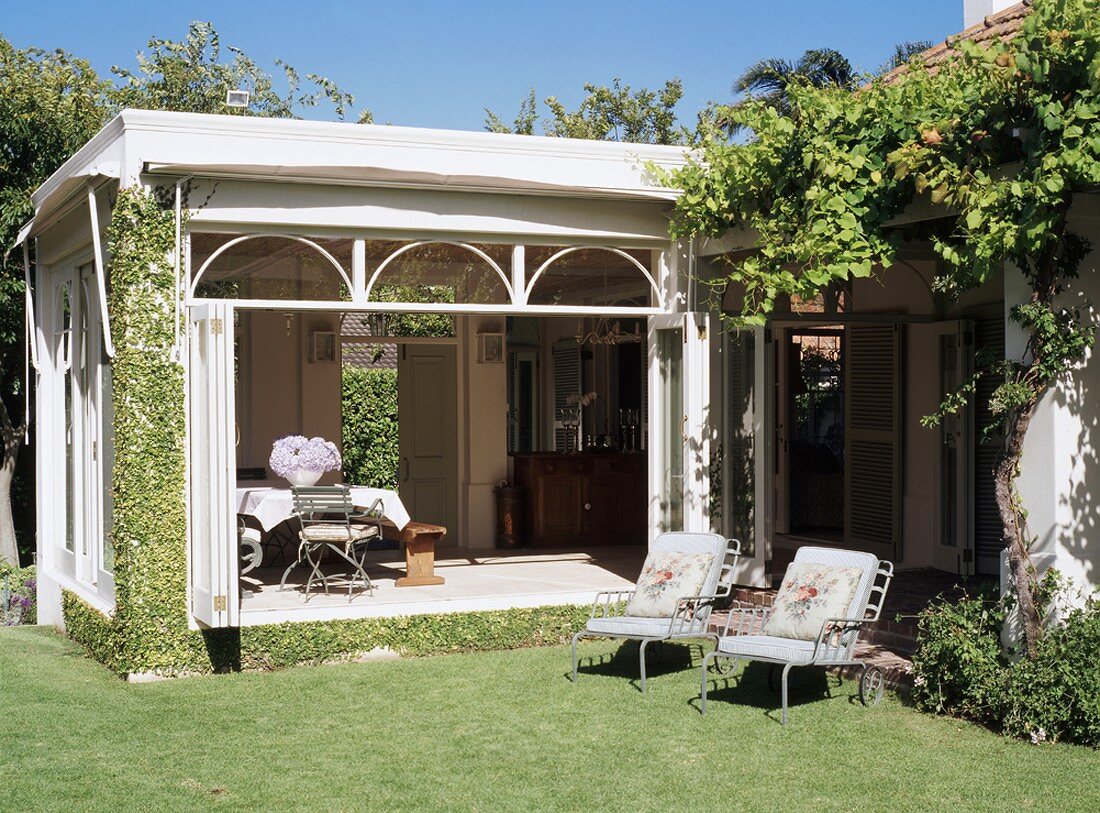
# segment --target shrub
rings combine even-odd
[[[10,626],[36,623],[36,580],[34,567],[20,568],[4,563],[0,563],[0,626]]]
[[[1034,742],[1064,740],[1094,747],[1100,746],[1100,601],[1092,600],[1084,608],[1073,611],[1062,624],[1050,628],[1040,641],[1038,653],[1034,659],[1021,661],[1012,668],[1008,691],[1008,707],[1004,719],[1004,731],[1013,736],[1031,738]]]
[[[1008,667],[1003,659],[999,633],[1005,617],[1003,605],[992,596],[965,597],[954,604],[939,599],[920,613],[918,624],[918,648],[913,659],[914,684],[913,697],[919,708],[937,713],[956,715],[991,724],[998,720],[1002,707]]]
[[[344,477],[349,482],[391,489],[396,487],[399,455],[397,370],[388,369],[369,369],[345,364],[342,373],[342,399]]]

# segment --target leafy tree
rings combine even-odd
[[[107,88],[87,62],[60,51],[50,53],[37,49],[16,50],[9,41],[0,36],[0,242],[5,252],[14,243],[19,228],[33,214],[29,194],[57,167],[100,128],[106,117],[105,95]],[[20,250],[5,253],[0,269],[0,562],[19,564],[11,497],[13,480],[26,426],[23,422],[24,306],[23,256]]]
[[[675,107],[683,95],[682,83],[677,79],[668,80],[660,90],[642,89],[635,91],[616,77],[610,87],[588,83],[584,85],[585,96],[576,110],[571,111],[553,95],[544,100],[550,115],[543,125],[545,135],[572,138],[658,144],[680,144],[685,142],[688,134],[677,122]],[[487,108],[485,128],[492,132],[533,134],[539,120],[535,92],[531,90],[521,103],[519,112],[511,126]]]
[[[1037,0],[1015,39],[983,46],[963,41],[960,56],[935,72],[911,69],[891,84],[875,83],[855,94],[832,84],[820,89],[798,82],[787,86],[791,116],[762,99],[723,111],[753,135],[745,144],[708,140],[698,158],[668,180],[682,188],[673,228],[676,235],[719,235],[738,223],[756,230],[756,251],[731,261],[728,280],[744,289],[742,320],[760,324],[781,295],[812,296],[855,279],[886,275],[895,257],[899,234],[886,224],[909,204],[924,199],[941,212],[931,243],[944,265],[935,287],[950,297],[991,280],[1006,263],[1017,268],[1028,286],[1027,296],[1011,304],[1010,317],[1028,338],[1023,355],[989,364],[983,372],[999,381],[989,405],[1002,422],[1003,440],[995,473],[997,500],[1027,655],[1033,656],[1042,634],[1025,512],[1016,485],[1025,437],[1037,404],[1063,374],[1084,358],[1095,332],[1083,310],[1059,297],[1076,275],[1088,244],[1068,228],[1067,216],[1077,195],[1100,184],[1100,73],[1100,21],[1095,0]],[[973,380],[929,418],[928,424],[965,405]]]
[[[74,152],[96,133],[112,113],[124,107],[164,110],[288,117],[327,100],[342,119],[355,100],[326,78],[310,73],[304,75],[314,90],[302,91],[299,72],[279,60],[288,90],[281,96],[275,89],[275,80],[240,49],[228,47],[231,58],[225,62],[218,34],[210,23],[194,22],[181,42],[157,38],[149,40],[150,55],[139,54],[137,70],[114,68],[119,85],[101,79],[87,62],[61,51],[48,52],[35,48],[20,50],[0,36],[0,239],[5,249],[13,244],[19,227],[33,215],[29,195]],[[5,254],[0,271],[0,561],[17,562],[18,554],[11,498],[13,478],[25,429],[22,422],[23,314],[24,293],[22,253]],[[247,88],[251,93],[249,108],[238,111],[225,107],[226,90]],[[364,111],[358,120],[369,123],[370,111]]]
[[[136,71],[116,66],[111,70],[122,82],[110,95],[116,107],[288,118],[296,118],[301,110],[315,107],[326,100],[332,104],[338,117],[343,120],[354,104],[354,96],[343,91],[331,80],[313,73],[306,73],[305,77],[315,88],[308,92],[301,90],[301,73],[281,60],[276,60],[276,65],[282,69],[287,90],[283,95],[276,91],[274,78],[238,47],[228,46],[229,59],[224,61],[220,37],[211,22],[191,22],[186,38],[178,41],[153,37],[148,43],[149,54],[138,52]],[[227,91],[237,89],[250,91],[250,105],[246,108],[227,108],[225,104]],[[371,123],[370,111],[362,111],[359,123]]]

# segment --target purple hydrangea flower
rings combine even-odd
[[[338,471],[342,465],[341,457],[335,444],[320,437],[309,438],[299,435],[291,435],[276,440],[269,461],[270,469],[280,477],[287,478],[299,469],[316,472]]]

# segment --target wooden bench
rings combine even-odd
[[[434,566],[436,544],[442,540],[446,533],[446,527],[411,521],[400,531],[388,520],[383,520],[383,539],[397,540],[405,551],[406,565],[406,576],[396,579],[395,586],[402,587],[440,585],[446,583],[443,577],[435,575]]]

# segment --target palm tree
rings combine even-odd
[[[751,65],[734,83],[733,90],[737,93],[747,93],[749,98],[764,102],[784,115],[791,115],[791,104],[788,90],[793,82],[804,82],[816,87],[836,87],[850,89],[856,87],[858,76],[848,59],[835,49],[808,49],[796,63],[782,58],[764,58]],[[727,112],[745,103],[749,99],[744,99],[727,108],[717,107],[712,115],[716,125],[732,136],[741,128],[730,119]]]
[[[804,82],[816,87],[854,88],[857,75],[848,59],[835,49],[810,49],[796,62],[780,58],[768,58],[760,60],[748,68],[735,82],[734,91],[741,93],[748,93],[758,100],[763,100],[785,114],[790,112],[789,86],[795,81]]]

